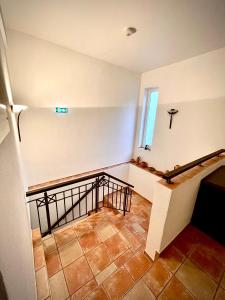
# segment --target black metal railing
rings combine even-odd
[[[221,149],[217,151],[203,157],[191,162],[180,167],[167,173],[163,175],[163,179],[164,179],[170,184],[172,183],[171,179],[179,175],[196,166],[200,165],[204,162],[210,159],[220,155],[221,154],[225,152],[225,149]]]
[[[96,174],[91,175],[41,188],[26,193],[26,196],[30,198],[28,202],[30,206],[32,228],[39,226],[43,237],[44,236],[52,232],[52,230],[79,218],[86,216],[93,211],[97,212],[99,208],[104,207],[112,208],[123,211],[123,214],[130,211],[133,186],[105,172],[101,172]]]

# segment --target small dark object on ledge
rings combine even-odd
[[[164,172],[156,170],[155,172],[154,170],[154,174],[161,177],[164,175]]]
[[[139,155],[136,160],[136,164],[139,165],[141,162],[141,157]]]
[[[143,161],[140,163],[140,166],[143,168],[148,168],[148,163]]]
[[[148,167],[148,170],[151,172],[153,172],[157,170],[153,167]]]
[[[180,168],[182,166],[178,165],[175,165],[174,168],[174,170]]]

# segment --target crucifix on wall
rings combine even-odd
[[[168,112],[170,116],[170,120],[169,129],[173,128],[172,127],[173,116],[177,113],[178,113],[178,110],[176,109],[170,109]]]

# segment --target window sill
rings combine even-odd
[[[147,151],[151,151],[151,147],[149,146],[146,147],[145,145],[145,147],[141,146],[137,147],[140,149],[142,149]]]

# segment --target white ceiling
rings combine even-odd
[[[36,37],[44,39],[77,51],[132,70],[141,72],[188,58],[225,46],[225,0],[0,0],[7,29],[8,28],[18,30]],[[123,29],[129,26],[135,26],[138,31],[134,36],[126,37]]]

